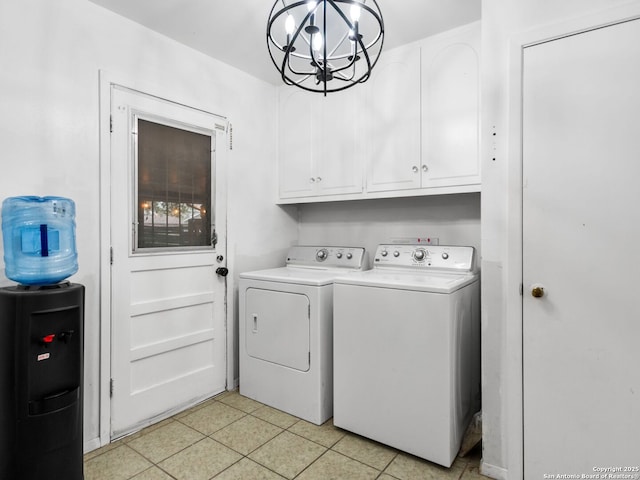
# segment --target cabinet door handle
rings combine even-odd
[[[418,167],[414,165],[412,168],[412,170],[415,174],[416,173],[419,171]]]
[[[428,170],[428,166],[426,165],[422,165],[422,171],[426,173]]]
[[[315,178],[311,177],[309,180],[310,183],[314,183],[316,181]]]
[[[321,177],[317,177],[316,180],[317,182],[321,182],[322,180],[322,178]]]

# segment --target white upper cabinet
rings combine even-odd
[[[358,96],[344,92],[333,93],[326,96],[298,89],[294,87],[282,87],[280,91],[279,114],[279,195],[280,199],[303,197],[361,193],[363,188],[361,126]]]
[[[280,92],[279,123],[279,202],[291,203],[474,192],[480,191],[479,120],[480,21],[408,45],[383,52],[368,81],[363,85],[323,96],[291,87],[281,87]]]
[[[279,115],[279,145],[279,194],[281,198],[302,197],[315,195],[315,169],[313,159],[313,96],[305,91],[290,87],[280,90]]]
[[[382,53],[370,79],[366,85],[367,103],[362,107],[367,113],[365,120],[365,135],[367,174],[367,192],[374,192],[417,188],[421,186],[420,168],[421,164],[420,89],[420,47],[414,46],[410,48],[396,49]]]
[[[319,117],[315,151],[319,153],[315,163],[317,176],[316,187],[319,195],[358,193],[363,192],[363,173],[362,160],[363,150],[360,102],[361,96],[347,90],[330,94],[325,97],[321,95],[315,94],[315,98]]]
[[[422,187],[445,187],[480,184],[479,129],[479,61],[480,31],[478,23],[435,37],[422,45],[422,124],[423,170]]]

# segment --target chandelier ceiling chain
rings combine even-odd
[[[292,85],[313,92],[329,93],[339,91],[364,82],[369,78],[382,50],[384,35],[384,23],[376,0],[301,0],[297,1],[277,0],[272,8],[267,26],[267,42],[269,53],[285,84]]]

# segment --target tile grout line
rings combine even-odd
[[[167,424],[151,429],[147,433],[135,432],[131,435],[141,434],[128,442],[124,440],[126,436],[116,440],[117,445],[107,448],[102,452],[85,461],[91,461],[123,446],[134,452],[150,464],[147,468],[129,477],[130,480],[147,471],[156,468],[173,480],[177,480],[175,476],[163,469],[159,464],[181,453],[206,439],[211,440],[237,454],[241,457],[209,479],[213,480],[245,459],[262,467],[280,478],[288,478],[248,456],[252,454],[286,432],[298,438],[313,443],[325,450],[292,478],[297,478],[319,461],[330,451],[345,458],[378,472],[375,478],[380,479],[384,474],[394,479],[398,478],[386,472],[389,467],[399,456],[401,452],[396,450],[388,462],[380,469],[342,452],[335,450],[336,446],[351,433],[333,425],[330,426],[342,435],[336,440],[327,442],[330,446],[291,430],[297,425],[304,420],[249,398],[241,396],[238,391],[220,393],[164,420]],[[170,424],[175,421],[181,425],[203,436],[202,437],[156,463],[129,444],[139,438],[145,437],[158,429]],[[241,452],[212,437],[217,433],[249,416],[255,420],[265,423],[280,430],[276,435],[268,439],[247,453]],[[220,404],[242,414],[239,418],[234,419],[229,423],[207,434],[183,421],[187,416],[214,404]],[[286,418],[278,425],[276,415],[269,419],[260,417],[255,413],[265,408],[268,408],[282,413],[290,417],[293,422],[285,428],[281,425],[288,422]],[[257,407],[247,411],[235,405],[227,403],[222,400],[234,395],[251,400]],[[466,458],[459,458],[464,465],[456,480],[461,480],[467,473],[472,474],[473,463]],[[381,446],[392,448],[378,442],[353,433],[357,437]],[[309,422],[314,427],[321,427],[330,420],[319,426]],[[253,405],[245,406],[249,410]]]
[[[340,430],[343,434],[341,438],[332,443],[330,447],[290,430],[293,427],[304,420],[294,416],[297,420],[287,428],[283,428],[276,424],[268,421],[253,414],[267,404],[263,404],[249,413],[232,405],[214,399],[212,403],[217,402],[243,413],[244,415],[208,435],[196,429],[181,421],[186,415],[179,418],[168,417],[199,433],[205,435],[205,437],[162,460],[166,460],[201,441],[208,438],[241,455],[241,458],[214,476],[213,479],[245,458],[263,467],[277,475],[281,475],[267,466],[250,458],[249,455],[262,447],[286,431],[287,432],[299,438],[313,443],[325,449],[322,454],[308,465],[293,478],[296,478],[324,456],[330,451],[369,468],[375,469],[378,473],[377,478],[384,473],[384,471],[397,455],[397,451],[391,460],[380,470],[357,459],[332,449],[347,435],[346,431]],[[211,437],[216,433],[238,422],[247,417],[247,415],[281,429],[279,433],[254,449],[250,452],[245,454]],[[160,466],[141,454],[146,459],[165,473],[170,474],[160,467]],[[140,453],[132,447],[131,448],[138,453]],[[203,407],[193,410],[196,411]]]

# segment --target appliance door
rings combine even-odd
[[[309,298],[304,294],[257,288],[247,288],[245,298],[245,342],[247,354],[251,357],[305,372],[309,370],[310,364],[309,354],[310,350],[310,305]]]

